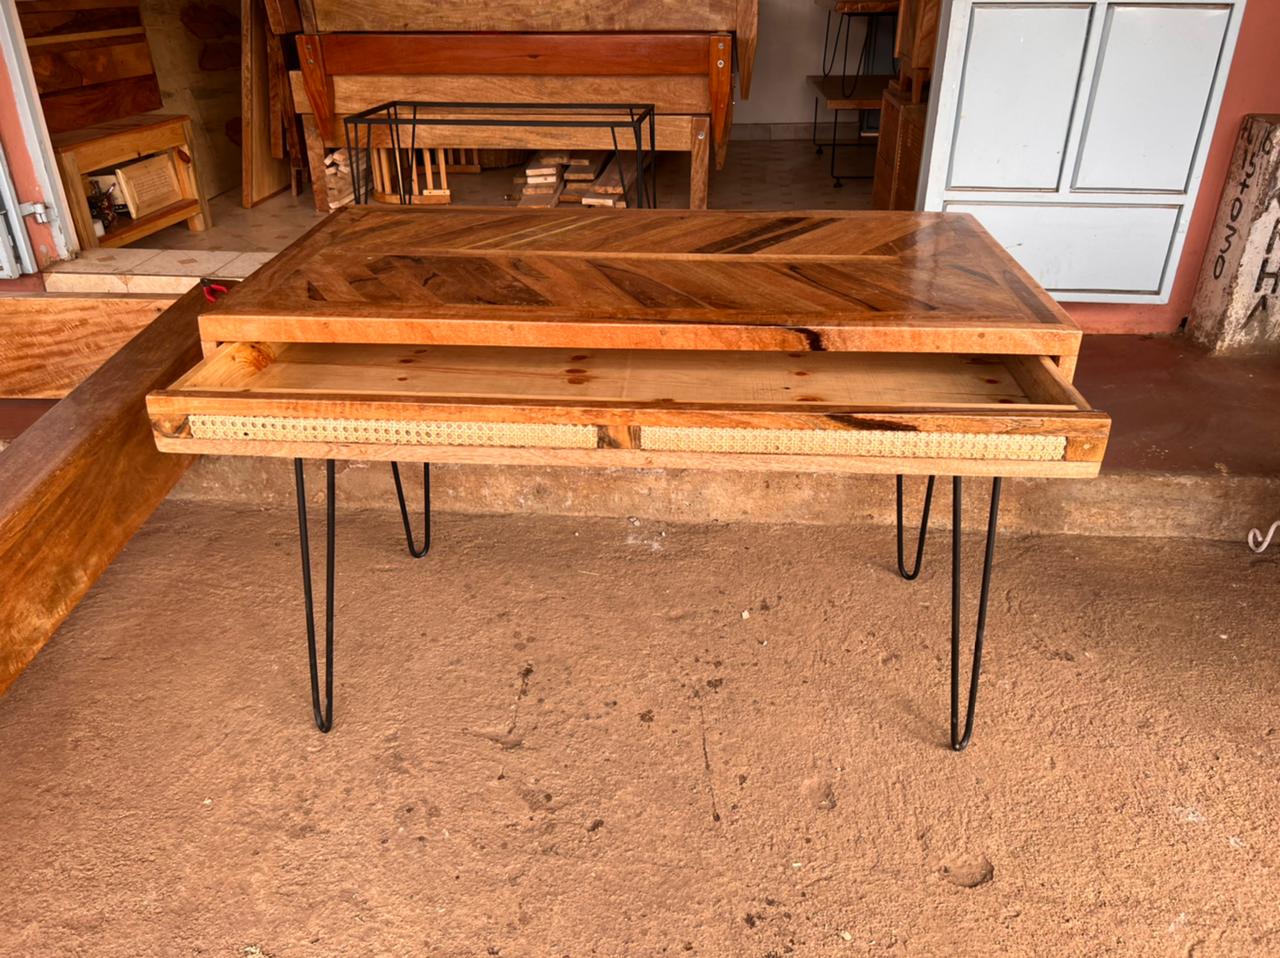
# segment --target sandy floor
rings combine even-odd
[[[410,560],[394,512],[340,515],[337,726],[327,738],[311,728],[292,514],[166,504],[0,706],[0,953],[7,955],[425,956],[1234,955],[1280,955],[1280,737],[1278,644],[1280,554],[1256,559],[1239,545],[1079,538],[1009,539],[1001,542],[976,743],[963,755],[946,751],[948,539],[939,533],[914,585],[892,574],[892,530],[664,525],[610,520],[439,516],[432,556]]]

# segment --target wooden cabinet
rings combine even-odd
[[[925,146],[929,90],[937,40],[941,0],[901,0],[895,50],[898,60],[898,76],[885,90],[881,105],[881,130],[878,144],[872,198],[873,208],[884,210],[915,210],[919,207],[918,186]]]

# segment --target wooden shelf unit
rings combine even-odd
[[[195,167],[190,119],[186,116],[150,114],[114,120],[91,127],[54,135],[53,146],[81,249],[124,245],[185,219],[189,229],[203,231],[212,221],[205,198],[201,192]],[[134,220],[124,215],[102,238],[96,235],[87,198],[90,175],[149,156],[168,153],[173,163],[183,200]]]

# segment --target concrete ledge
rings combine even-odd
[[[894,522],[894,482],[891,477],[683,470],[627,470],[441,465],[432,468],[433,508],[458,513],[633,517],[675,523],[733,522],[826,525],[890,524]],[[1094,480],[1010,480],[1005,485],[1001,528],[1018,534],[1073,534],[1242,540],[1249,529],[1273,518],[1280,500],[1280,478],[1130,472],[1105,474]],[[189,471],[172,494],[183,500],[252,503],[282,508],[293,502],[292,466],[288,460],[204,458]],[[395,509],[394,488],[389,467],[382,463],[355,462],[339,464],[338,492],[341,509]],[[987,483],[969,479],[965,522],[976,531],[985,520]],[[950,523],[950,486],[943,482],[936,495],[933,525],[945,529]],[[918,516],[925,480],[909,479],[907,516]],[[403,471],[415,498],[419,472],[415,465]],[[309,488],[321,490],[319,466],[315,466]]]

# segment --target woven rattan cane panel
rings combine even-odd
[[[290,442],[351,443],[579,449],[595,448],[598,443],[596,427],[587,425],[484,422],[420,422],[388,420],[215,415],[192,414],[188,420],[192,435],[196,439],[251,440]]]
[[[1062,436],[996,435],[940,432],[931,433],[878,430],[859,431],[655,426],[641,429],[641,447],[655,451],[800,455],[839,455],[871,457],[988,459],[1034,461],[1059,461],[1065,456],[1066,438]]]
[[[673,452],[923,458],[989,459],[1023,461],[1060,461],[1066,452],[1065,436],[995,435],[946,432],[906,432],[883,430],[828,430],[649,426],[639,429],[639,448]],[[439,422],[192,414],[188,419],[193,438],[201,439],[285,442],[350,443],[566,449],[590,449],[598,447],[598,429],[590,425],[445,421]]]

